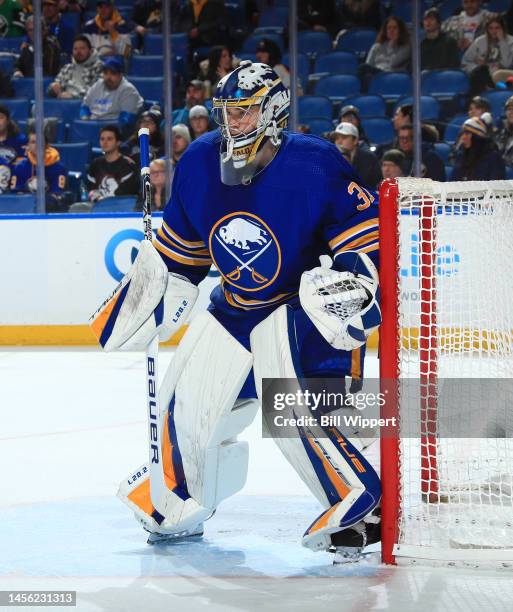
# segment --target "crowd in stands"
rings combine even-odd
[[[0,195],[36,192],[37,149],[34,122],[34,16],[32,2],[40,1],[42,13],[45,134],[46,206],[48,212],[95,210],[100,202],[118,200],[130,209],[141,209],[138,128],[150,129],[151,176],[157,210],[165,206],[166,180],[191,142],[216,126],[210,118],[211,100],[218,82],[244,59],[270,64],[288,87],[294,86],[298,96],[298,130],[331,140],[346,159],[356,168],[366,186],[376,189],[384,178],[413,175],[414,138],[411,66],[413,45],[410,0],[298,0],[298,82],[291,83],[288,52],[288,0],[171,0],[173,112],[171,159],[165,162],[165,121],[163,99],[163,6],[159,0],[0,0]],[[422,0],[420,56],[422,75],[421,121],[422,176],[439,181],[513,178],[513,3],[508,0]]]

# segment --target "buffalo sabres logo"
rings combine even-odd
[[[225,280],[233,286],[246,291],[257,291],[270,285],[276,278],[281,268],[281,252],[277,239],[269,227],[258,216],[244,212],[236,212],[222,218],[214,226],[210,234],[209,244],[214,263]]]

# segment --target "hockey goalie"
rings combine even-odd
[[[213,290],[208,311],[194,317],[171,362],[156,397],[155,420],[149,426],[159,433],[151,460],[120,485],[119,495],[150,534],[150,542],[201,535],[204,521],[213,515],[219,503],[245,486],[248,446],[236,436],[251,423],[257,412],[262,378],[361,377],[366,339],[379,325],[377,194],[368,190],[334,145],[317,137],[284,132],[289,113],[289,93],[270,66],[245,60],[219,82],[213,102],[213,117],[220,128],[199,138],[186,150],[175,171],[171,197],[155,240],[143,242],[138,257],[116,293],[96,314],[92,326],[105,350],[141,350],[157,338],[164,342],[187,320],[198,293],[197,286],[214,264],[221,276],[221,283]],[[306,517],[303,544],[313,550],[356,551],[379,539],[380,481],[365,455],[365,440],[331,433],[318,437],[298,428],[297,437],[276,439],[278,447],[325,509],[319,517]]]

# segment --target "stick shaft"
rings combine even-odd
[[[143,200],[143,223],[144,239],[149,240],[153,240],[152,231],[152,222],[151,218],[152,210],[152,188],[150,179],[149,132],[148,128],[141,128],[138,133],[140,152],[141,173]]]

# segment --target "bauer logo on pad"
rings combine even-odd
[[[257,291],[271,285],[277,277],[281,267],[281,252],[277,239],[267,224],[258,217],[250,213],[239,211],[225,216],[214,225],[210,234],[209,245],[213,261],[226,282],[245,291]]]

